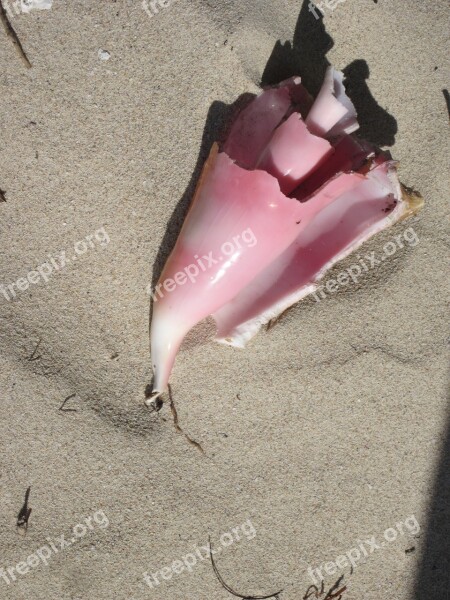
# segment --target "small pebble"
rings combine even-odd
[[[109,60],[110,56],[110,54],[108,51],[101,49],[99,49],[98,53],[98,57],[99,59],[104,61]]]

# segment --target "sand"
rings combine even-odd
[[[448,4],[444,0],[346,1],[325,10],[323,22],[294,0],[175,0],[143,8],[141,2],[54,1],[51,10],[33,10],[10,18],[33,66],[28,70],[3,29],[1,35],[1,156],[0,187],[7,194],[0,206],[0,284],[13,286],[16,296],[0,293],[1,352],[0,597],[9,600],[198,600],[232,598],[215,577],[205,546],[211,536],[218,568],[226,583],[243,595],[265,595],[283,589],[280,600],[302,599],[322,568],[326,592],[343,573],[343,600],[445,599],[449,584],[449,445],[447,435],[448,293],[448,111],[443,91],[448,85]],[[427,203],[421,214],[370,241],[361,252],[382,254],[385,244],[403,235],[403,247],[352,285],[343,286],[319,302],[308,297],[269,331],[260,333],[243,352],[208,341],[208,325],[191,334],[178,358],[171,382],[181,427],[204,448],[204,455],[175,430],[168,404],[156,415],[143,406],[144,389],[151,379],[148,332],[150,303],[147,290],[176,238],[200,166],[227,119],[228,109],[240,95],[295,69],[315,88],[328,62],[350,73],[365,135],[389,147],[401,164],[401,180],[420,191]],[[16,520],[29,485],[31,514],[26,535],[17,531]],[[327,277],[332,278],[357,260],[351,256]],[[349,555],[356,566],[350,575]]]

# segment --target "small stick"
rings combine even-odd
[[[313,584],[311,585],[310,585],[302,599],[303,600],[307,600],[311,598],[312,598],[312,594],[314,594],[315,598],[319,598],[319,593],[321,596],[324,592],[324,580],[322,580],[321,586],[321,590],[319,590],[317,586]]]
[[[223,588],[236,597],[242,600],[267,600],[271,598],[277,598],[281,594],[283,590],[276,592],[266,596],[245,596],[240,594],[233,590],[230,586],[226,584],[219,572],[215,563],[213,556],[213,550],[211,542],[211,538],[209,537],[210,556],[213,569],[216,576]]]
[[[347,586],[345,586],[337,591],[336,590],[341,584],[344,578],[343,574],[330,589],[327,594],[324,600],[331,600],[338,597],[339,596],[338,600],[340,600],[342,596],[342,593],[346,591],[347,590]]]
[[[5,28],[6,32],[11,38],[21,57],[27,68],[31,68],[32,65],[28,58],[24,49],[17,34],[11,24],[7,13],[3,5],[2,0],[0,0],[0,18]]]
[[[28,359],[28,361],[33,362],[31,361],[37,360],[41,358],[41,355],[37,356],[35,356],[38,349],[41,343],[41,339],[40,338],[35,347],[32,354],[31,355]]]
[[[73,393],[65,398],[62,404],[59,408],[60,411],[65,412],[76,412],[77,410],[78,409],[72,408],[64,408],[65,405],[68,400],[76,396],[76,393]]]
[[[185,436],[189,443],[199,449],[204,455],[205,453],[202,447],[198,442],[193,439],[183,431],[179,424],[178,415],[173,398],[172,393],[171,387],[169,384],[168,388],[170,404],[170,408],[172,413],[173,418],[174,426],[177,432]]]
[[[31,487],[28,487],[25,493],[25,498],[24,503],[17,517],[17,524],[16,522],[18,528],[22,528],[26,531],[28,527],[28,523],[31,513],[32,509],[28,507],[28,503]]]
[[[6,191],[5,191],[0,188],[0,202],[6,202]]]

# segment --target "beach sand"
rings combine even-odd
[[[443,0],[345,0],[316,20],[307,3],[290,0],[178,0],[143,6],[140,1],[100,2],[54,0],[52,8],[10,16],[32,66],[28,70],[5,31],[0,34],[1,189],[7,193],[0,205],[0,284],[14,284],[15,295],[0,293],[1,352],[0,597],[9,600],[225,600],[233,596],[220,585],[204,549],[211,537],[216,565],[226,583],[242,595],[262,596],[283,589],[280,600],[300,600],[322,571],[326,591],[344,574],[342,600],[440,600],[449,588],[449,444],[447,436],[448,326],[449,116],[444,89],[448,87],[448,3]],[[211,342],[209,323],[192,332],[178,357],[171,381],[180,425],[204,449],[204,455],[175,429],[168,403],[155,415],[143,406],[144,390],[151,380],[148,332],[151,284],[176,239],[201,166],[238,97],[297,70],[314,92],[328,63],[350,74],[365,136],[390,147],[404,183],[420,191],[426,202],[422,213],[369,241],[359,253],[382,255],[385,244],[408,234],[392,256],[319,302],[311,296],[290,310],[270,331],[263,331],[242,351]],[[26,534],[17,530],[16,520],[29,485],[31,514]],[[49,262],[53,271],[27,288],[21,278]],[[354,255],[335,267],[325,282],[356,262]],[[143,573],[156,574],[159,583],[146,583]]]

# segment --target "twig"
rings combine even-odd
[[[65,405],[68,400],[76,396],[76,393],[73,393],[65,398],[62,404],[59,408],[60,411],[65,412],[76,412],[77,410],[78,409],[72,408],[64,408]]]
[[[201,445],[187,434],[182,429],[179,424],[178,415],[173,398],[171,387],[169,384],[168,389],[170,403],[170,407],[172,414],[173,418],[174,426],[177,432],[185,436],[189,443],[199,449],[204,455],[205,453]]]
[[[345,578],[343,574],[335,583],[330,589],[323,600],[334,600],[332,599],[341,600],[342,598],[342,594],[347,590],[346,586],[336,591],[336,589],[340,586],[343,579]],[[303,600],[307,600],[313,597],[317,598],[321,598],[325,592],[325,587],[324,580],[321,581],[321,590],[315,585],[311,585],[308,589],[303,597]]]
[[[310,585],[305,594],[302,600],[307,600],[311,598],[314,592],[315,598],[320,598],[319,594],[322,595],[325,591],[324,585],[324,581],[323,578],[321,584],[321,588],[319,591],[319,588],[315,585],[314,584]]]
[[[28,523],[31,513],[32,509],[28,507],[28,503],[31,487],[28,487],[25,494],[25,498],[24,503],[17,517],[17,521],[16,523],[18,528],[22,528],[26,531],[28,527]]]
[[[39,339],[31,355],[27,360],[31,362],[35,360],[37,360],[41,358],[41,355],[37,356],[35,356],[38,349],[41,343],[41,339]]]
[[[5,191],[0,188],[0,202],[6,202],[6,191]]]
[[[338,597],[339,596],[338,600],[342,599],[341,598],[342,593],[346,591],[347,587],[345,586],[339,590],[335,591],[341,584],[342,580],[344,579],[344,575],[342,575],[330,589],[327,594],[324,600],[331,600]]]
[[[211,538],[209,537],[210,556],[213,569],[216,576],[223,588],[236,597],[241,598],[241,600],[267,600],[271,598],[277,598],[281,594],[283,590],[281,590],[266,596],[256,596],[242,595],[233,590],[223,579],[218,570],[213,557],[213,550],[211,542]]]
[[[3,5],[2,0],[0,0],[0,18],[5,28],[7,34],[11,37],[14,44],[21,57],[27,68],[31,68],[32,65],[28,58],[24,49],[17,34],[11,24],[7,13]]]

